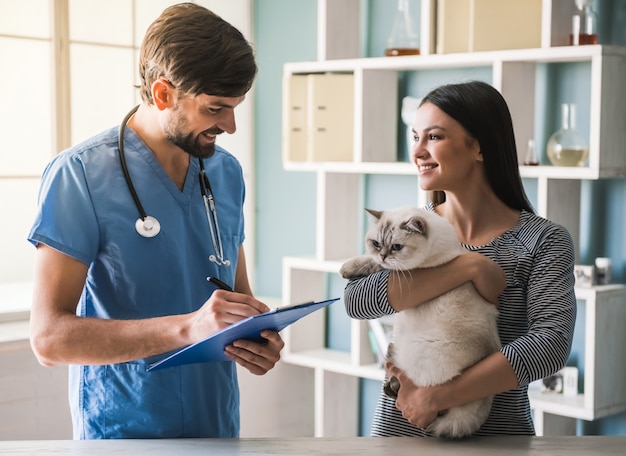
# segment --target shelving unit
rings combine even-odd
[[[506,98],[512,115],[521,163],[528,139],[535,138],[535,89],[538,64],[582,62],[590,68],[589,104],[591,111],[589,129],[589,161],[586,167],[520,166],[522,177],[537,180],[537,213],[568,228],[578,250],[581,194],[581,181],[626,177],[626,130],[622,127],[626,112],[626,91],[623,87],[623,76],[626,72],[626,48],[613,46],[547,47],[558,43],[560,37],[551,32],[559,29],[565,2],[544,0],[544,13],[543,48],[456,54],[371,58],[347,58],[285,64],[283,76],[348,72],[354,76],[354,101],[353,158],[347,162],[284,162],[285,170],[315,172],[317,176],[317,235],[315,256],[308,258],[285,258],[283,262],[283,301],[290,302],[326,298],[328,275],[336,275],[345,260],[361,253],[362,243],[355,234],[361,232],[363,175],[385,174],[415,176],[414,164],[397,162],[397,138],[400,110],[397,97],[401,72],[483,67],[491,70],[492,83]],[[626,325],[626,287],[620,285],[576,289],[577,300],[584,303],[585,340],[584,392],[575,397],[530,395],[538,435],[575,433],[575,419],[591,420],[626,410],[626,361],[618,351],[626,342],[623,330]],[[320,437],[354,435],[358,433],[358,378],[382,380],[384,372],[376,366],[369,342],[367,321],[350,321],[351,345],[349,354],[325,348],[325,318],[322,312],[293,326],[285,332],[286,345],[283,359],[287,362],[315,369],[315,435]],[[432,7],[432,1],[422,0],[422,13]],[[423,194],[417,191],[419,205],[424,203]],[[422,27],[431,20],[422,16]],[[332,2],[321,0],[328,8]]]
[[[534,413],[535,425],[542,435],[565,434],[576,434],[576,419],[593,420],[614,414],[626,410],[626,362],[621,347],[626,346],[626,334],[624,330],[626,323],[626,290],[623,285],[608,285],[589,288],[576,288],[577,299],[584,301],[584,314],[578,317],[585,320],[584,333],[585,337],[584,364],[584,392],[574,397],[560,395],[544,394],[534,391],[529,394]]]

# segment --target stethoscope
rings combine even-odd
[[[132,197],[139,213],[139,217],[135,223],[135,228],[138,234],[146,238],[150,238],[159,234],[161,228],[158,220],[154,217],[147,215],[139,198],[133,184],[130,176],[125,158],[124,143],[124,134],[126,126],[129,120],[140,106],[136,106],[125,116],[119,128],[118,148],[122,171]],[[214,197],[208,177],[206,173],[203,160],[198,158],[200,169],[199,176],[200,186],[214,251],[216,253],[209,256],[209,261],[221,266],[230,266],[230,260],[224,258],[223,249]]]

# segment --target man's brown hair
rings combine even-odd
[[[166,8],[163,12],[148,28],[141,47],[139,68],[141,83],[141,96],[143,101],[152,104],[151,86],[158,78],[165,78],[171,85],[185,93],[193,95],[205,94],[214,96],[239,97],[248,92],[252,85],[257,72],[253,49],[240,31],[217,15],[203,7],[190,3],[183,3]]]

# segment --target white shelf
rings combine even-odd
[[[305,256],[303,257],[284,257],[283,262],[284,268],[291,269],[300,269],[310,271],[315,271],[329,273],[338,273],[342,264],[343,264],[344,260],[320,260],[311,256]],[[345,257],[346,260],[349,257]]]
[[[573,398],[561,395],[545,394],[535,391],[530,392],[531,403],[536,415],[551,414],[575,419],[594,420],[626,410],[626,361],[620,347],[626,346],[626,334],[623,329],[626,324],[626,286],[619,284],[591,287],[579,287],[575,289],[577,299],[585,302],[585,317],[579,316],[579,321],[584,321],[586,325],[583,329],[585,338],[584,357],[584,392]]]
[[[585,316],[579,316],[585,323],[585,341],[584,392],[572,397],[555,394],[546,394],[532,390],[528,393],[538,422],[542,422],[545,414],[560,416],[574,419],[593,420],[626,410],[626,390],[621,379],[626,378],[626,361],[617,347],[626,346],[626,333],[619,328],[626,327],[626,286],[617,284],[590,287],[575,287],[576,300],[585,301]],[[327,332],[325,318],[319,318],[317,322],[307,321],[305,327],[294,326],[285,331],[286,348],[283,360],[292,364],[359,378],[383,380],[385,370],[375,365],[367,334],[367,321],[351,321],[351,349],[349,353],[325,348],[323,335]],[[311,257],[289,257],[284,260],[284,277],[294,277],[298,271],[306,273],[305,282],[316,287],[325,282],[325,275],[337,272],[343,261],[318,260]],[[293,280],[292,285],[298,290],[302,290],[299,280]],[[539,427],[537,433],[544,434],[543,428]]]
[[[605,296],[612,296],[616,293],[620,294],[624,292],[625,285],[621,284],[610,284],[608,285],[597,285],[589,287],[575,287],[575,292],[577,300],[582,300],[587,301],[596,300],[604,295]],[[623,304],[626,306],[626,300]]]
[[[595,57],[609,56],[626,57],[626,48],[619,46],[587,45],[589,46],[566,46],[498,51],[488,51],[469,53],[418,55],[414,56],[384,57],[295,62],[285,63],[283,75],[334,72],[352,72],[360,70],[378,70],[407,71],[485,66],[490,66],[502,62],[520,62],[555,63],[589,61]]]
[[[0,303],[2,304],[0,308],[0,322],[29,320],[32,297],[32,290],[33,284],[30,282],[21,282],[19,283],[12,283],[0,284]]]
[[[592,420],[594,417],[585,413],[585,397],[582,393],[575,396],[565,396],[561,394],[545,393],[534,390],[529,392],[529,396],[532,408],[536,410],[541,410],[546,413],[580,419]]]
[[[535,105],[536,66],[543,63],[587,62],[590,66],[591,83],[590,95],[589,154],[588,167],[570,168],[545,166],[535,167],[522,167],[522,176],[558,179],[594,179],[626,176],[626,157],[621,148],[626,142],[626,131],[622,124],[626,114],[626,92],[622,90],[623,76],[626,72],[626,47],[593,45],[589,46],[562,46],[558,47],[454,54],[331,60],[285,64],[283,73],[285,77],[301,74],[328,73],[352,73],[354,77],[354,114],[353,161],[346,163],[285,163],[286,169],[295,170],[356,173],[376,173],[376,166],[381,163],[395,163],[391,167],[380,169],[382,174],[411,174],[411,165],[407,163],[396,163],[396,136],[399,107],[397,98],[384,95],[398,92],[397,79],[400,72],[469,67],[486,67],[491,69],[493,85],[502,93],[508,104],[512,115],[520,163],[522,163],[528,140],[535,138]],[[350,165],[362,165],[351,169]]]
[[[626,410],[626,396],[613,396],[610,403],[599,403],[592,391],[569,397],[561,394],[548,394],[530,389],[529,395],[534,413],[547,413],[576,419],[593,420]],[[372,363],[360,365],[355,364],[351,353],[323,348],[294,352],[287,352],[283,357],[283,361],[299,366],[325,370],[334,373],[362,378],[383,381],[385,373],[382,368]],[[576,298],[587,302],[589,315],[585,318],[588,326],[585,331],[589,334],[595,334],[594,322],[599,314],[601,319],[616,319],[623,322],[626,314],[626,303],[624,299],[626,292],[624,285],[611,285],[591,287],[576,287]],[[595,356],[599,350],[604,354],[604,349],[597,349],[594,339],[588,339],[587,355],[593,358],[585,364],[585,387],[589,389],[598,380],[608,387],[604,382],[609,382],[615,370],[624,369],[624,362],[616,359],[607,362],[614,365],[612,371],[594,372]],[[318,271],[331,272],[335,267],[329,267],[329,262],[319,262]],[[292,261],[292,265],[298,264],[300,266],[310,265],[316,261],[305,257],[302,262]],[[614,306],[604,310],[601,306],[606,305],[610,306],[612,301]],[[614,308],[615,304],[622,307],[621,311]],[[608,352],[605,357],[612,355]]]
[[[292,171],[324,172],[329,173],[366,174],[399,175],[410,175],[415,176],[417,172],[414,164],[406,162],[385,162],[387,163],[375,162],[360,163],[356,162],[295,162],[291,161],[283,164],[285,170]]]
[[[400,175],[417,176],[417,171],[413,163],[405,162],[299,162],[290,161],[283,164],[284,169],[288,171],[315,172],[356,174]],[[616,169],[604,169],[601,173],[588,167],[531,166],[520,166],[520,173],[522,178],[570,179],[583,180],[595,180],[603,178],[616,178],[623,177],[623,171]]]
[[[564,179],[589,180],[596,180],[602,178],[624,177],[624,170],[614,168],[607,168],[600,170],[587,167],[570,167],[548,166],[520,166],[520,173],[523,178]]]
[[[381,381],[384,379],[384,370],[375,364],[359,365],[356,366],[351,364],[351,357],[350,353],[327,349],[318,349],[286,354],[283,358],[286,362],[304,367],[317,368],[340,374]]]
[[[335,4],[329,0],[319,0],[323,52],[319,61],[286,63],[283,70],[283,76],[348,72],[354,76],[353,149],[351,160],[330,162],[284,161],[284,168],[289,171],[316,172],[317,181],[316,251],[314,256],[303,258],[288,257],[283,260],[283,299],[287,302],[326,298],[328,275],[337,274],[345,259],[361,254],[363,242],[356,237],[362,232],[364,175],[418,176],[415,166],[408,162],[397,162],[397,138],[401,121],[397,95],[401,73],[456,68],[486,68],[491,70],[491,84],[502,93],[511,111],[520,163],[524,158],[528,139],[535,138],[537,83],[539,65],[582,62],[589,67],[589,149],[588,167],[520,166],[521,177],[537,181],[537,214],[564,225],[571,233],[579,259],[581,181],[626,177],[626,91],[623,84],[626,71],[626,46],[563,46],[574,6],[570,0],[543,0],[542,48],[432,55],[433,41],[427,41],[421,56],[356,58],[354,49],[333,51],[333,35],[359,33],[352,21],[345,27],[329,21],[330,8],[356,7],[360,0],[343,0]],[[574,397],[554,396],[529,392],[538,435],[576,433],[576,419],[591,420],[626,410],[626,359],[620,351],[626,344],[626,288],[623,284],[575,289],[577,299],[584,302],[584,334],[584,392]],[[315,370],[315,436],[332,436],[354,432],[358,418],[357,379],[362,378],[383,380],[384,370],[376,366],[369,342],[367,321],[352,320],[350,328],[350,353],[339,352],[325,348],[326,320],[321,312],[284,330],[286,344],[283,360]],[[422,0],[422,29],[433,23],[433,0]],[[424,193],[416,189],[418,206],[424,203]],[[336,408],[338,401],[346,404],[340,415]],[[432,37],[432,30],[422,30],[422,37]],[[291,161],[299,155],[283,153]]]

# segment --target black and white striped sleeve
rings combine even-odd
[[[395,311],[389,304],[387,294],[387,288],[390,270],[383,270],[367,276],[355,278],[349,281],[344,291],[344,301],[347,314],[352,318],[357,319],[372,319],[395,313]]]
[[[517,375],[521,386],[553,374],[565,365],[570,352],[576,316],[576,299],[574,291],[574,251],[572,239],[566,229],[554,224],[541,234],[536,246],[536,250],[532,253],[532,265],[528,277],[526,302],[527,306],[527,333],[503,346],[501,351],[509,360]],[[506,331],[507,322],[500,322],[500,329]]]

